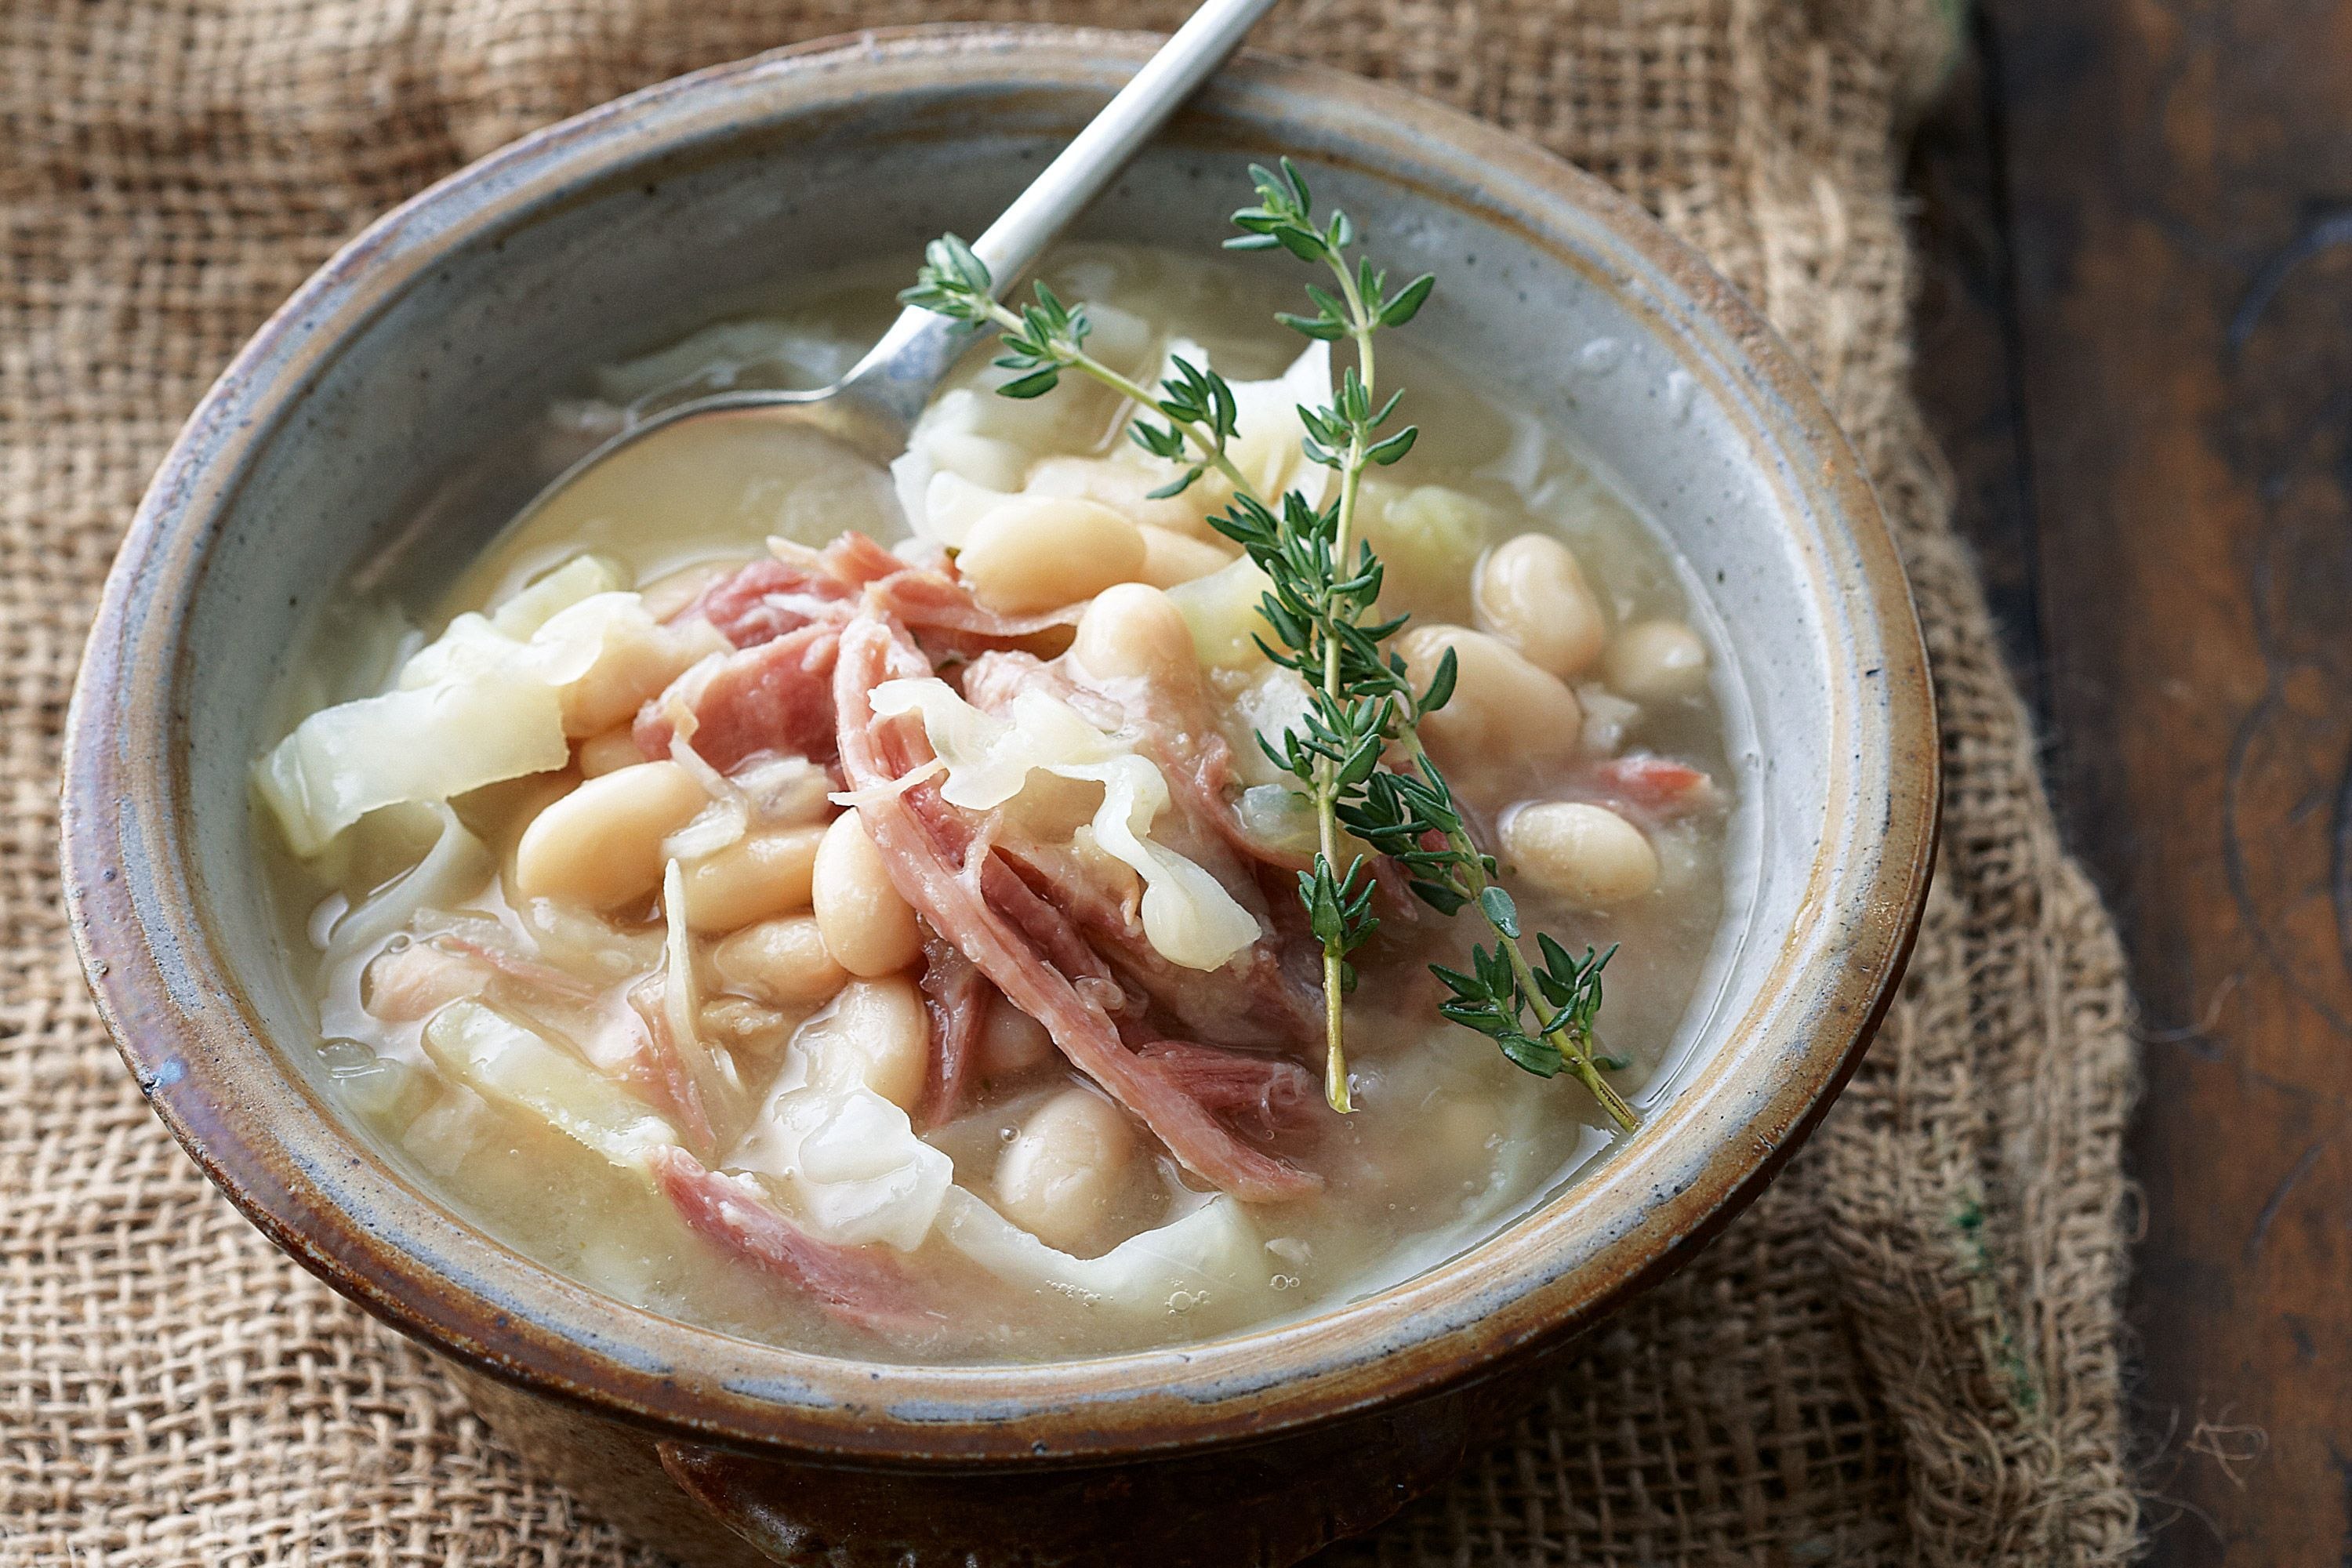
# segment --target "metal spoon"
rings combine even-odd
[[[817,432],[878,463],[900,454],[919,411],[969,341],[968,333],[948,319],[912,307],[902,313],[872,350],[834,384],[812,391],[744,389],[711,395],[667,408],[605,440],[543,489],[510,524],[509,537],[531,522],[542,532],[557,511],[587,515],[629,487],[631,475],[707,460],[725,467],[740,462],[744,446],[788,428]],[[1002,293],[1017,280],[1068,224],[1235,47],[1275,0],[1207,0],[971,246]]]

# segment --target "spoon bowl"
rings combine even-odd
[[[836,383],[814,390],[749,390],[717,395],[677,405],[616,434],[548,485],[517,518],[517,531],[544,530],[543,513],[568,519],[593,519],[612,488],[677,463],[716,461],[721,474],[759,480],[755,449],[764,435],[793,429],[814,431],[881,465],[899,455],[921,409],[972,335],[971,329],[912,305],[902,312],[878,342]],[[1241,42],[1275,0],[1204,0],[1192,16],[1160,46],[971,245],[972,252],[990,270],[992,294],[1001,297]],[[615,479],[604,470],[626,465],[628,472]]]

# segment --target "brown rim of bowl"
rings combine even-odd
[[[913,1366],[817,1357],[662,1319],[605,1298],[487,1238],[352,1141],[271,1047],[215,941],[184,833],[187,604],[249,460],[320,363],[456,244],[517,226],[667,150],[719,143],[744,124],[901,89],[982,88],[1070,97],[1072,126],[1156,43],[1150,37],[1045,26],[940,26],[821,40],[662,83],[522,138],[406,202],[347,245],[268,321],[203,401],[156,476],[110,577],[69,714],[63,830],[68,918],[103,1019],[162,1120],[252,1222],[338,1290],[412,1336],[483,1372],[665,1435],[840,1459],[922,1464],[1119,1458],[1272,1435],[1457,1386],[1574,1332],[1677,1266],[1752,1198],[1827,1108],[1883,1016],[1918,927],[1939,818],[1938,752],[1924,648],[1898,557],[1856,459],[1791,353],[1727,282],[1623,196],[1552,155],[1447,108],[1330,69],[1245,54],[1171,133],[1221,150],[1278,134],[1313,158],[1359,166],[1510,227],[1619,296],[1726,401],[1795,511],[1819,520],[1805,553],[1830,624],[1883,659],[1880,679],[1835,694],[1833,769],[1874,739],[1886,748],[1882,824],[1831,822],[1813,862],[1805,918],[1785,937],[1773,977],[1709,1062],[1604,1166],[1503,1232],[1422,1277],[1313,1317],[1193,1345],[1043,1365]],[[1841,858],[1871,868],[1832,905]],[[1612,265],[1572,253],[1560,233],[1571,230]]]

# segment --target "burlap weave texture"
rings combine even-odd
[[[1904,996],[1847,1096],[1781,1181],[1693,1267],[1617,1320],[1506,1443],[1379,1536],[1333,1554],[1360,1563],[2113,1563],[2130,1554],[2137,1520],[2122,1449],[2116,1340],[2125,1245],[2118,1144],[2131,1085],[2126,997],[2112,928],[2056,839],[2026,729],[1905,384],[1906,260],[1895,193],[1896,139],[1950,46],[1948,12],[1930,0],[1286,0],[1256,43],[1399,82],[1512,128],[1626,187],[1760,303],[1823,384],[1880,488],[1917,589],[1944,720],[1948,804],[1938,882]],[[672,72],[826,33],[929,19],[1043,19],[1166,27],[1181,9],[1167,0],[944,6],[887,0],[14,0],[0,14],[0,1564],[606,1564],[646,1561],[515,1464],[424,1356],[282,1259],[214,1194],[152,1118],[100,1030],[70,959],[53,846],[58,735],[73,667],[114,542],[177,426],[244,336],[339,242],[398,198],[525,130]]]

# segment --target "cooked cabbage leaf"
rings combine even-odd
[[[438,803],[489,784],[564,766],[568,758],[566,692],[591,672],[608,646],[648,635],[655,626],[635,593],[609,591],[610,569],[584,557],[546,576],[490,615],[465,614],[403,666],[393,690],[313,712],[255,765],[256,784],[297,856],[313,858],[339,833],[372,811],[400,802]]]
[[[425,1050],[451,1077],[492,1101],[529,1110],[571,1138],[623,1167],[641,1167],[652,1149],[678,1142],[675,1131],[635,1097],[547,1037],[480,1002],[459,999],[435,1013],[422,1034]]]
[[[728,1171],[757,1174],[776,1184],[806,1229],[822,1239],[844,1245],[882,1242],[903,1251],[916,1250],[929,1234],[954,1174],[950,1156],[917,1137],[906,1111],[860,1082],[832,1080],[813,1071],[807,1052],[792,1046],[751,1130],[724,1162]]]
[[[1173,1221],[1129,1237],[1101,1256],[1087,1259],[1058,1250],[1008,1220],[964,1187],[950,1188],[940,1215],[940,1235],[958,1251],[1007,1281],[1049,1288],[1084,1302],[1129,1311],[1156,1313],[1202,1309],[1222,1298],[1259,1289],[1266,1278],[1262,1242],[1237,1200],[1224,1194],[1209,1194]]]
[[[1102,784],[1105,796],[1090,825],[1097,846],[1135,870],[1145,885],[1140,911],[1147,940],[1164,958],[1187,968],[1213,971],[1260,939],[1258,921],[1202,867],[1150,839],[1151,825],[1171,799],[1163,773],[1126,740],[1097,729],[1066,703],[1039,689],[1024,690],[1013,697],[1010,721],[974,708],[937,677],[888,680],[875,688],[870,702],[877,715],[919,713],[933,748],[949,771],[940,794],[950,804],[977,811],[993,810],[1019,794],[1032,771]]]

